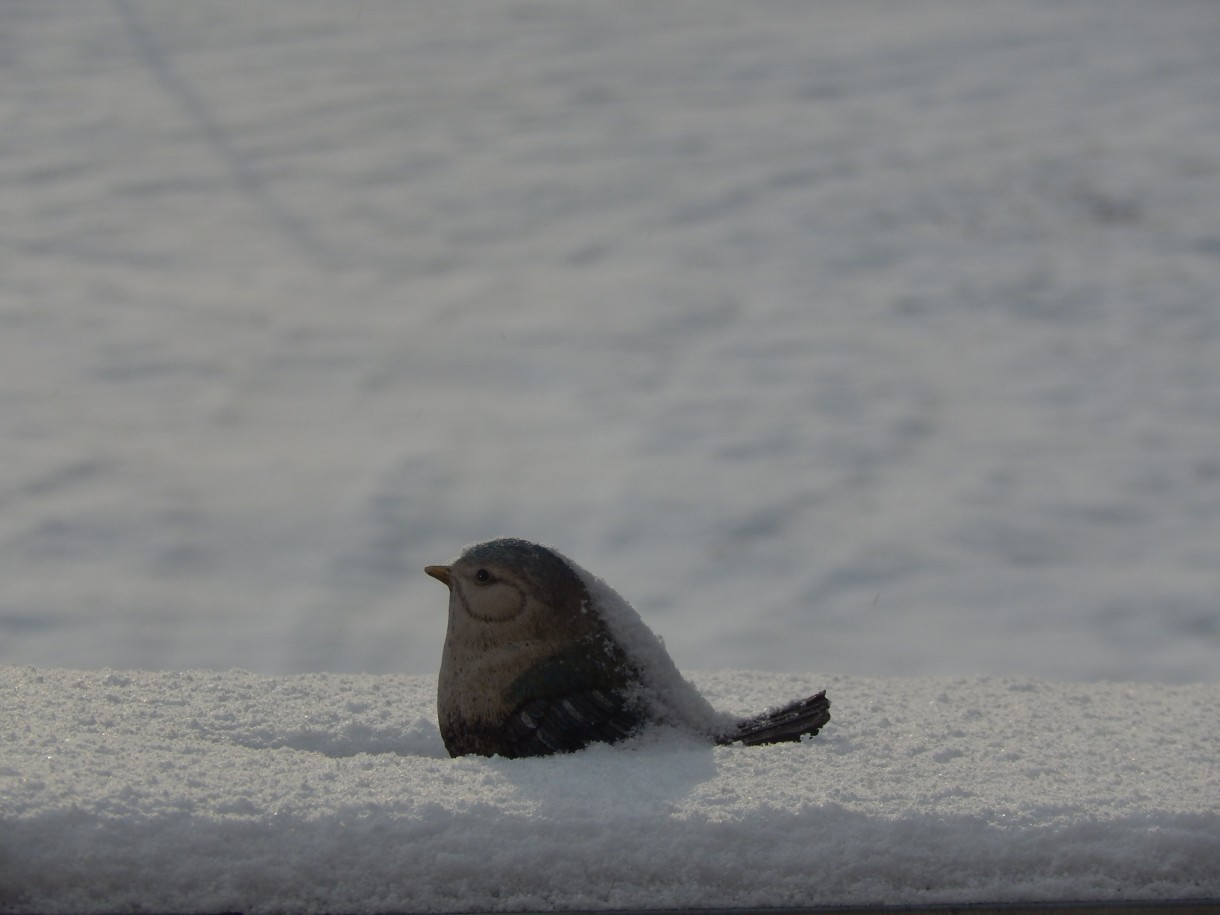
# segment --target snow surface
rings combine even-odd
[[[85,671],[0,667],[0,909],[7,912],[194,911],[294,912],[782,905],[1220,897],[1220,738],[1214,723],[1220,685],[1071,684],[1012,678],[881,679],[718,672],[693,678],[717,706],[741,714],[827,686],[835,716],[820,736],[798,744],[718,748],[663,728],[624,744],[542,759],[447,758],[434,720],[434,677],[320,674],[267,677],[244,672]]]
[[[4,0],[0,19],[0,662],[44,666],[435,674],[444,627],[444,593],[420,570],[468,543],[506,534],[554,544],[630,598],[685,669],[830,670],[869,676],[1002,675],[1068,680],[1220,681],[1220,19],[1214,3],[1188,0],[909,0],[815,4],[502,2],[493,5],[281,2],[197,4]]]

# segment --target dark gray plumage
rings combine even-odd
[[[438,686],[438,711],[441,734],[450,755],[538,756],[577,750],[594,742],[614,742],[634,734],[650,723],[670,724],[705,736],[712,742],[750,745],[795,740],[818,731],[829,719],[829,703],[823,693],[743,720],[716,712],[678,672],[659,640],[613,590],[552,549],[518,539],[499,539],[469,547],[451,566],[428,566],[424,571],[450,587],[449,617]]]

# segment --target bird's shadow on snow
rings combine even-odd
[[[449,759],[436,723],[420,717],[403,729],[396,726],[375,727],[360,721],[348,722],[339,727],[281,729],[273,726],[254,728],[230,737],[231,742],[250,749],[288,749],[319,754],[336,759],[365,755],[393,754],[398,756]]]

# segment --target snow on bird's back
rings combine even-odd
[[[589,608],[604,622],[613,638],[638,667],[641,674],[640,697],[655,719],[663,723],[694,730],[709,736],[729,730],[734,723],[733,717],[717,711],[680,672],[667,652],[661,639],[645,623],[633,606],[605,581],[591,573],[558,551],[553,550],[572,570],[583,583],[589,596]]]

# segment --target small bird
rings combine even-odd
[[[666,724],[697,734],[715,743],[752,745],[798,740],[804,735],[816,735],[830,718],[825,692],[743,719],[716,711],[677,669],[662,644],[625,600],[606,584],[551,548],[509,537],[470,546],[450,565],[428,565],[424,571],[450,588],[449,615],[438,685],[438,724],[449,755],[525,757],[575,751],[595,742],[614,742],[634,735],[650,724]]]

